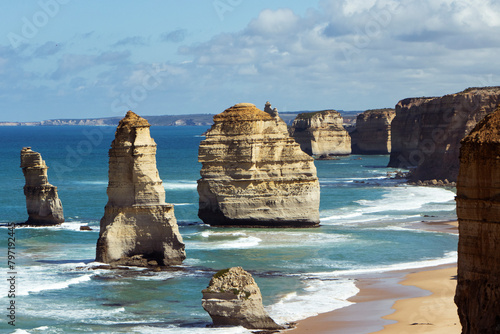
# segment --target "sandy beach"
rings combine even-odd
[[[436,267],[398,271],[385,273],[374,276],[359,277],[356,284],[361,291],[348,300],[355,304],[340,309],[303,320],[298,322],[296,328],[286,331],[287,334],[319,334],[334,333],[351,334],[374,333],[381,334],[443,333],[452,334],[461,332],[461,328],[456,307],[453,300],[456,286],[456,264]],[[449,233],[456,233],[456,222],[425,222],[416,227],[432,230],[445,231]]]

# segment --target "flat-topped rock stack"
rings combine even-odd
[[[462,142],[460,153],[460,169],[457,184],[457,214],[459,222],[458,265],[458,281],[455,300],[461,321],[464,334],[500,333],[500,327],[500,107],[494,113],[485,117]]]
[[[366,155],[375,154],[389,154],[391,151],[391,123],[396,114],[394,109],[376,109],[374,110],[368,110],[357,116],[356,121],[356,129],[351,134],[352,143],[351,144],[353,154],[362,154]]]
[[[184,244],[177,225],[173,204],[165,204],[165,191],[156,166],[156,144],[150,136],[150,125],[148,121],[129,111],[124,119],[120,121],[115,134],[115,138],[109,151],[109,167],[108,202],[105,208],[105,213],[100,223],[100,235],[97,243],[96,260],[105,263],[140,266],[157,265],[173,265],[180,264],[185,258]]]
[[[484,116],[494,111],[500,103],[500,87],[483,87],[481,88],[470,88],[455,94],[451,94],[440,97],[418,98],[410,98],[402,100],[396,105],[396,115],[391,125],[392,146],[389,167],[413,168],[410,178],[412,181],[443,180],[456,181],[458,175],[460,142]]]
[[[24,147],[21,151],[20,155],[21,161],[21,166],[25,179],[24,193],[26,197],[26,204],[29,217],[25,224],[32,225],[38,225],[42,226],[49,225],[56,225],[64,222],[64,217],[62,204],[57,192],[57,188],[48,182],[48,176],[47,172],[48,168],[40,153],[32,151],[31,147]]]
[[[325,110],[317,112],[302,113],[297,116],[290,129],[290,134],[300,146],[303,151],[310,155],[349,155],[351,152],[351,138],[349,134],[343,127],[343,119],[340,113],[334,110]]]
[[[248,103],[240,103],[215,116],[213,126],[206,134],[206,139],[199,144],[199,160],[202,164],[201,178],[198,182],[199,204],[199,216],[205,223],[215,226],[290,227],[310,227],[319,225],[319,184],[313,159],[302,151],[297,143],[288,135],[287,126],[278,116],[274,117]]]

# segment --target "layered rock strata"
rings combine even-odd
[[[307,113],[302,113],[297,116],[290,129],[290,134],[300,146],[303,151],[310,155],[349,155],[351,152],[351,138],[343,126],[343,118],[337,111],[331,110],[322,111]]]
[[[441,97],[423,98],[410,98],[402,100],[396,105],[396,116],[391,125],[392,146],[389,167],[412,168],[411,181],[435,179],[440,180],[447,179],[452,182],[457,180],[459,165],[459,156],[460,142],[484,116],[495,110],[500,101],[500,87],[485,87],[483,88],[470,88],[462,92]]]
[[[457,184],[457,214],[459,222],[458,266],[458,281],[455,299],[464,334],[477,333],[500,333],[500,327],[500,108],[495,112],[485,117],[463,141],[460,153],[460,169]]]
[[[274,117],[248,103],[240,103],[213,117],[215,123],[206,134],[206,139],[199,144],[199,160],[202,164],[201,178],[198,182],[199,204],[199,216],[205,223],[215,226],[228,226],[307,227],[319,225],[319,184],[313,159],[300,150],[299,146],[288,134],[286,125],[278,116]]]
[[[157,265],[173,265],[180,264],[185,258],[184,244],[177,225],[173,204],[165,204],[165,191],[156,166],[156,144],[150,136],[150,125],[148,121],[129,111],[124,119],[120,121],[115,134],[115,138],[109,151],[109,182],[107,190],[108,202],[105,208],[105,213],[100,223],[100,231],[96,253],[96,260],[104,263],[140,266]]]
[[[391,123],[396,114],[394,109],[379,109],[375,110],[368,110],[357,116],[356,121],[356,126],[354,131],[350,133],[351,137],[351,146],[353,154],[364,154],[368,155],[373,154],[389,154],[391,151]]]
[[[202,307],[208,312],[212,319],[215,326],[240,326],[250,329],[263,329],[272,330],[283,329],[283,327],[275,323],[264,309],[262,302],[262,296],[260,290],[252,276],[240,267],[234,267],[228,269],[222,270],[215,274],[211,280],[209,286],[203,290]]]
[[[20,155],[21,159],[21,166],[25,179],[24,193],[26,197],[26,204],[29,217],[25,224],[34,225],[56,225],[64,222],[64,217],[62,204],[57,192],[57,188],[48,182],[47,165],[39,153],[31,150],[31,147],[24,147],[21,151]]]

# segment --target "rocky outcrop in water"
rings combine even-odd
[[[157,265],[173,265],[180,264],[185,258],[184,244],[177,225],[173,204],[165,204],[165,191],[156,166],[156,144],[150,136],[150,125],[148,121],[129,111],[124,119],[120,121],[115,134],[115,138],[109,151],[109,167],[108,202],[105,208],[105,213],[100,223],[100,232],[97,244],[96,260],[104,263],[140,266]]]
[[[215,226],[235,226],[300,227],[319,226],[319,184],[313,159],[300,150],[299,146],[288,134],[286,124],[278,117],[274,117],[248,103],[240,103],[213,117],[215,123],[206,134],[206,139],[199,144],[199,160],[202,164],[201,178],[198,182],[199,204],[199,216],[205,223]]]
[[[212,319],[215,326],[242,326],[248,329],[265,329],[272,330],[284,328],[273,321],[264,309],[262,302],[262,296],[260,290],[252,276],[240,267],[234,267],[228,269],[222,270],[215,274],[211,280],[209,286],[203,290],[202,307],[208,312]]]
[[[343,119],[339,112],[332,110],[321,111],[308,113],[302,113],[297,116],[290,129],[290,134],[300,146],[303,151],[310,155],[349,155],[351,152],[351,138],[343,126]]]
[[[395,115],[395,109],[379,109],[375,110],[368,110],[356,117],[356,126],[354,131],[350,133],[351,137],[351,146],[353,154],[389,154],[391,151],[391,123]]]
[[[460,142],[484,116],[494,111],[500,102],[500,87],[486,87],[482,88],[470,88],[462,92],[441,97],[425,98],[410,98],[402,100],[396,105],[396,116],[391,125],[392,147],[389,167],[415,168],[409,178],[414,181],[434,179],[456,181],[459,167],[459,157]]]
[[[64,217],[62,204],[57,192],[57,188],[48,182],[47,166],[39,153],[31,150],[31,147],[24,147],[21,151],[21,166],[25,179],[24,193],[26,197],[26,204],[29,217],[25,224],[34,225],[56,225],[64,222]]]
[[[495,112],[485,117],[463,141],[460,153],[460,169],[457,184],[457,214],[459,222],[458,266],[458,281],[455,299],[464,334],[500,333],[500,108]]]

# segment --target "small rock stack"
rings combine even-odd
[[[47,173],[48,168],[40,153],[32,151],[30,147],[24,147],[21,151],[21,166],[25,179],[24,193],[26,197],[26,204],[29,217],[25,224],[34,225],[56,225],[64,222],[64,217],[62,204],[57,192],[57,188],[49,183]]]
[[[277,324],[269,316],[264,309],[262,302],[262,296],[260,290],[252,276],[240,267],[235,267],[223,270],[215,274],[211,280],[209,286],[203,290],[202,306],[208,312],[212,319],[214,326],[242,326],[248,329],[263,329],[272,330],[283,329],[283,327]]]

